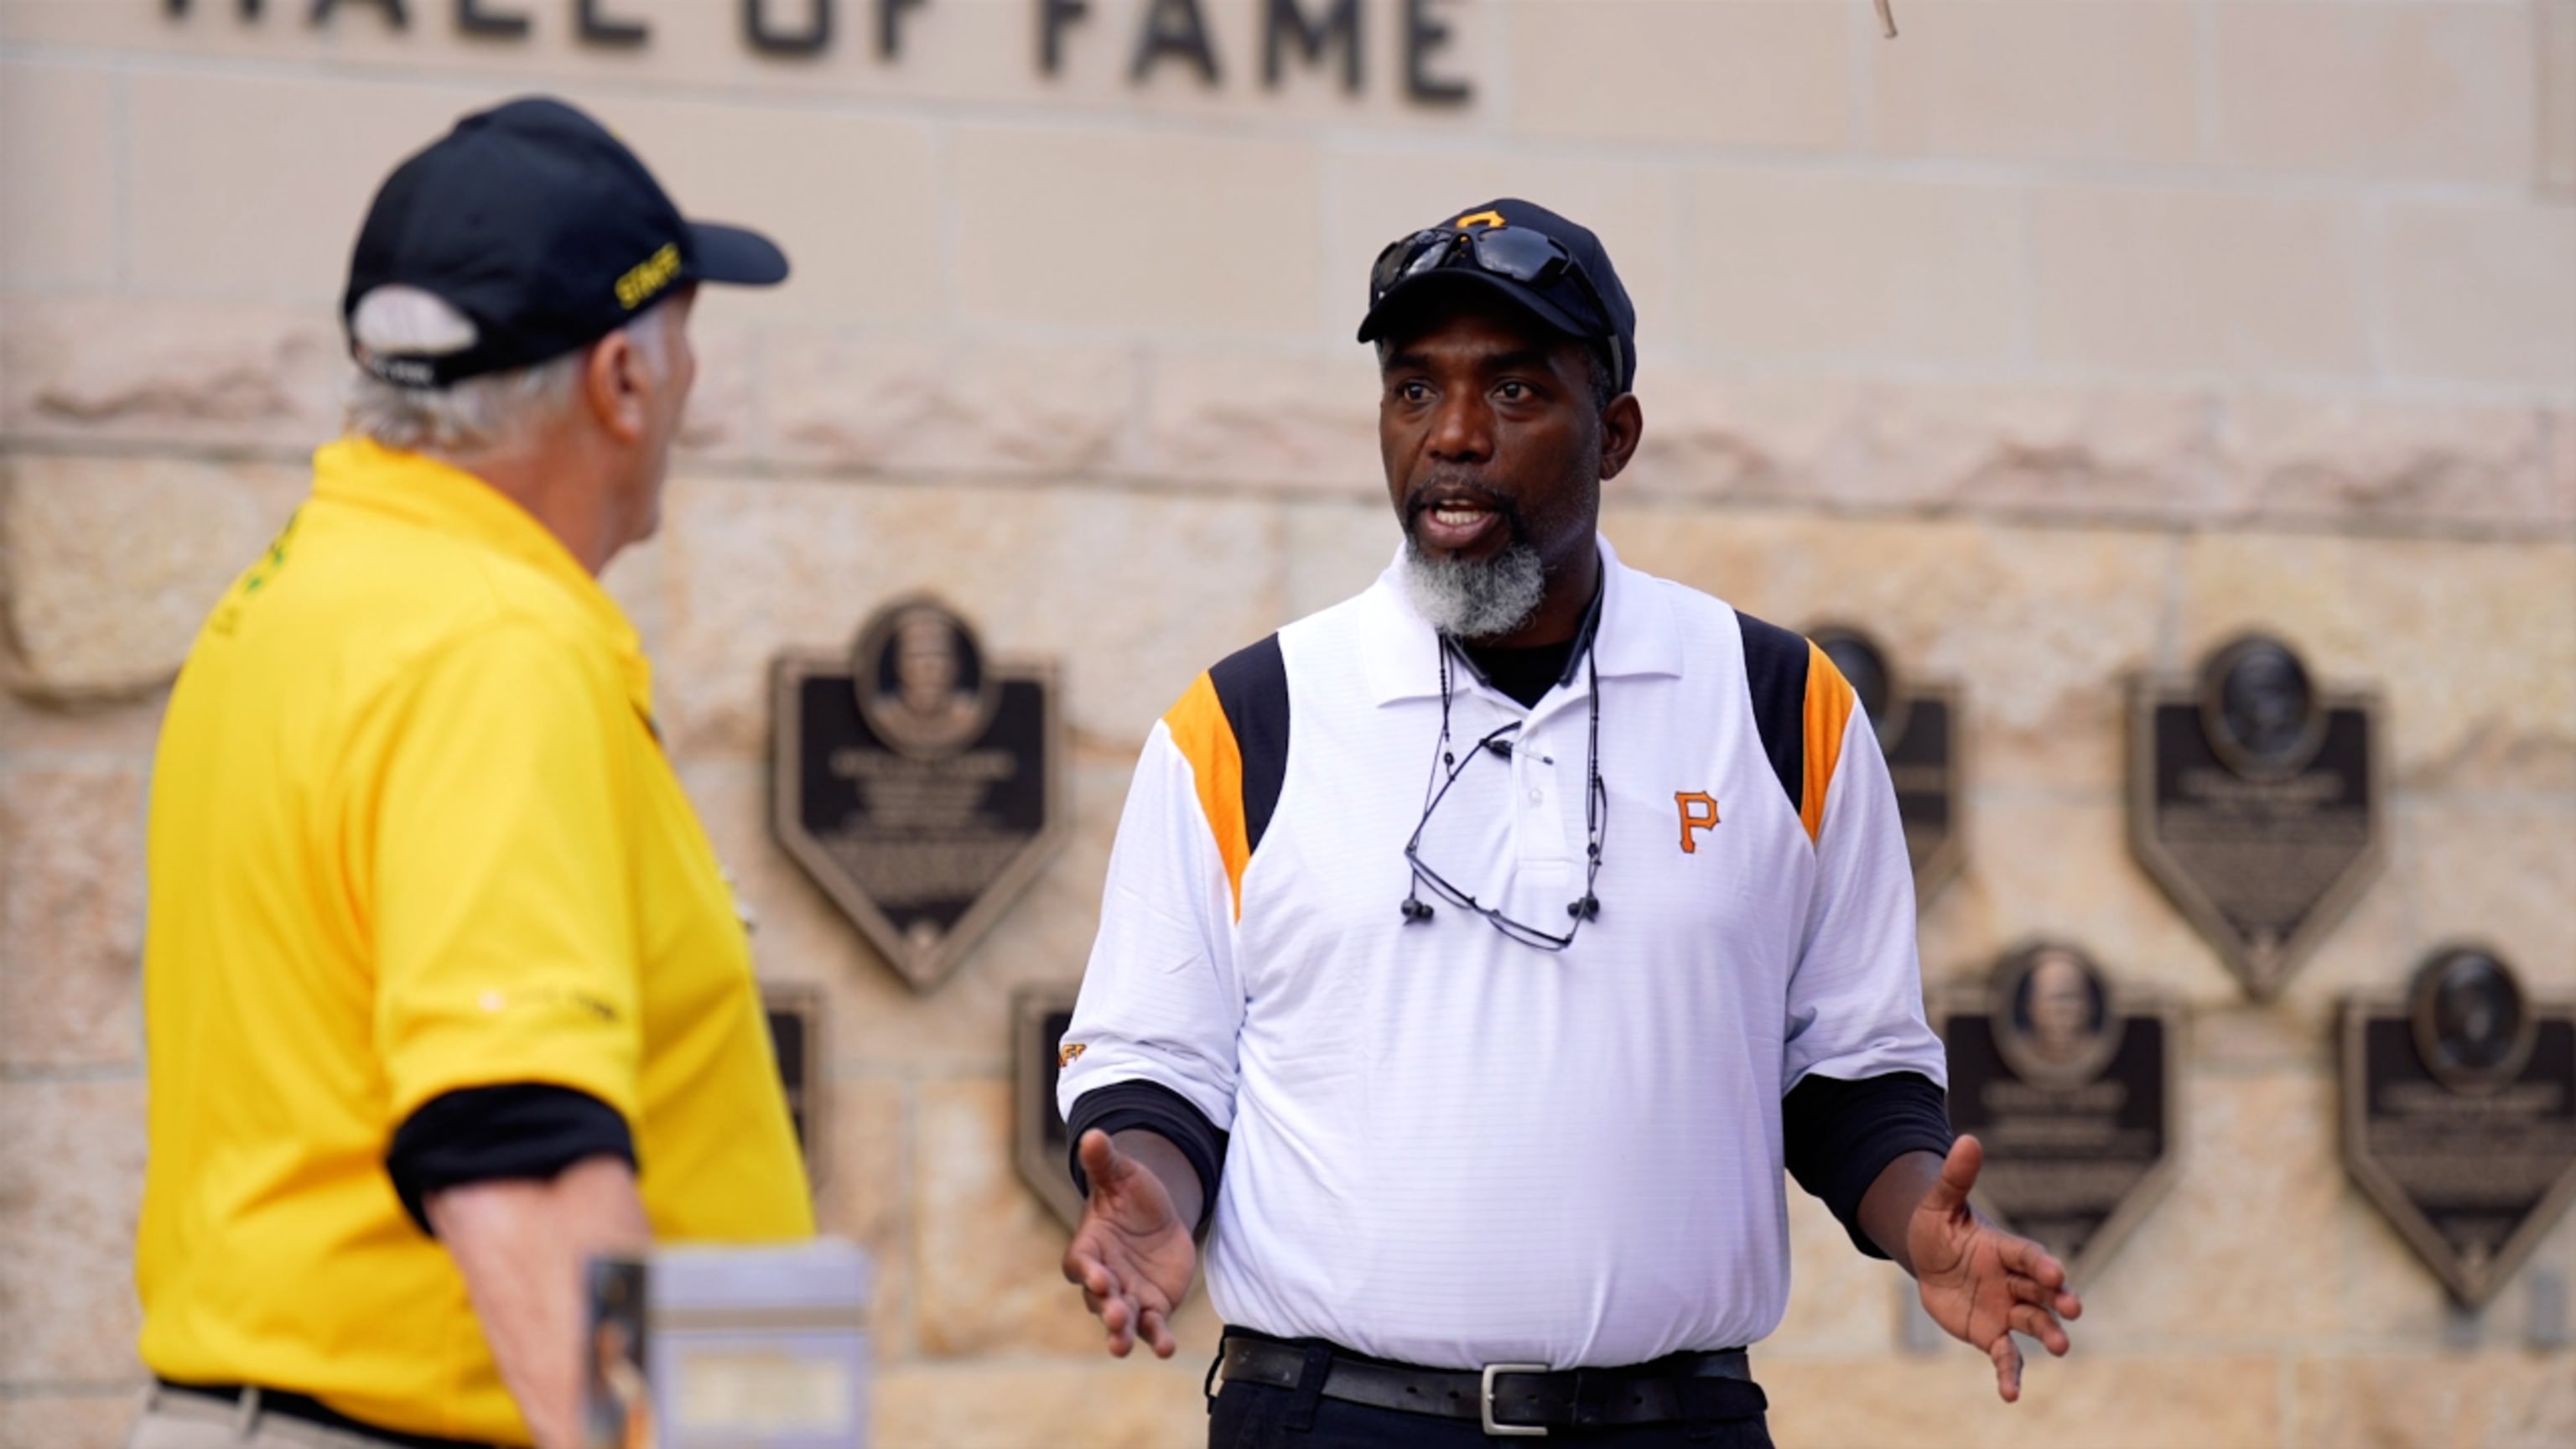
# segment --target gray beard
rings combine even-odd
[[[1413,606],[1438,632],[1461,639],[1484,639],[1508,634],[1528,623],[1543,600],[1545,582],[1543,561],[1531,544],[1517,541],[1490,561],[1430,557],[1408,536],[1406,545],[1404,579]]]

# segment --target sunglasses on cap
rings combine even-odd
[[[1558,240],[1532,228],[1500,226],[1461,229],[1453,227],[1427,228],[1388,244],[1372,266],[1369,302],[1373,310],[1396,286],[1429,272],[1461,265],[1540,289],[1570,276],[1607,332],[1612,311],[1579,260]],[[1615,352],[1618,344],[1615,337],[1608,338]]]

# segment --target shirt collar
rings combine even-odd
[[[1603,570],[1601,612],[1593,644],[1595,670],[1600,678],[1682,675],[1681,651],[1669,604],[1651,576],[1624,567],[1606,538],[1597,538]],[[1361,600],[1364,627],[1361,665],[1373,702],[1381,706],[1408,699],[1440,696],[1439,636],[1414,608],[1403,579],[1404,551],[1400,544],[1396,556]]]
[[[347,438],[320,448],[314,456],[315,497],[420,526],[480,546],[525,565],[565,592],[615,655],[636,708],[651,719],[651,672],[638,635],[618,604],[549,529],[514,501],[475,475],[421,454],[390,449],[364,438]]]

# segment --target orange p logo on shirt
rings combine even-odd
[[[1685,853],[1696,853],[1695,831],[1713,828],[1720,823],[1717,804],[1713,796],[1705,792],[1676,792],[1675,799],[1679,816],[1681,849]]]

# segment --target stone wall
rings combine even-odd
[[[1926,976],[1963,979],[2031,932],[2061,933],[2191,1010],[2180,1180],[2092,1284],[2075,1359],[2035,1367],[2025,1403],[2003,1409],[1974,1353],[1918,1346],[1893,1270],[1861,1260],[1802,1197],[1790,1319],[1757,1354],[1784,1444],[2529,1445],[2576,1438],[2576,1353],[2532,1344],[2533,1313],[2576,1277],[2573,1218],[2482,1316],[2461,1316],[2339,1169],[2328,1017],[2340,993],[2392,985],[2431,944],[2475,933],[2561,997],[2576,979],[2576,0],[1897,0],[1902,40],[1880,41],[1866,0],[1430,0],[1450,36],[1422,65],[1466,100],[1408,98],[1402,3],[1370,0],[1361,91],[1295,61],[1268,87],[1252,0],[1206,0],[1218,80],[1175,60],[1130,78],[1141,0],[1095,0],[1045,77],[1030,2],[942,0],[904,9],[897,57],[878,52],[876,4],[843,0],[831,49],[799,60],[755,53],[734,0],[613,0],[599,11],[651,24],[641,48],[583,42],[571,0],[486,1],[533,22],[525,40],[463,38],[445,0],[270,6],[253,22],[228,1],[0,0],[0,1294],[0,1447],[111,1444],[138,1383],[127,1254],[143,1154],[137,972],[147,771],[160,700],[204,608],[301,496],[303,454],[334,432],[341,362],[331,310],[353,224],[389,164],[466,107],[541,86],[591,103],[646,154],[688,209],[773,228],[800,264],[789,289],[701,305],[702,384],[662,535],[610,571],[656,656],[666,737],[756,915],[763,973],[824,989],[833,1037],[825,1220],[879,1256],[880,1441],[890,1446],[1190,1444],[1213,1325],[1201,1305],[1175,1365],[1112,1364],[1054,1266],[1062,1235],[1009,1165],[1007,1000],[1015,986],[1077,976],[1133,751],[1196,669],[1368,580],[1394,546],[1372,455],[1370,359],[1350,342],[1367,261],[1386,238],[1503,191],[1541,198],[1599,228],[1639,300],[1646,452],[1614,490],[1607,530],[1627,558],[1780,620],[1850,619],[1967,695],[1967,867],[1924,914]],[[1072,843],[946,985],[915,996],[775,847],[765,828],[766,661],[788,646],[838,646],[876,601],[925,585],[961,604],[997,649],[1061,658],[1073,738]],[[2384,689],[2394,763],[2388,868],[2276,1004],[2255,1007],[2128,857],[2122,802],[2121,683],[2257,623],[2281,630],[2324,676]]]

